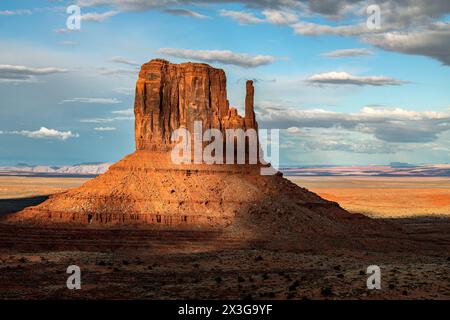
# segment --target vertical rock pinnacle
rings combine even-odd
[[[254,130],[256,127],[255,115],[254,110],[254,92],[253,81],[249,79],[246,83],[246,88],[245,109],[245,125],[247,129],[253,128]]]

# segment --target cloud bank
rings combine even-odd
[[[346,72],[341,72],[333,71],[330,72],[315,74],[308,78],[307,82],[314,84],[324,84],[345,85],[368,86],[391,86],[402,85],[408,82],[400,80],[384,76],[364,76],[366,77],[356,76],[352,75]]]
[[[20,83],[21,82],[33,82],[37,81],[37,77],[42,76],[67,72],[67,69],[53,67],[37,68],[15,65],[0,65],[0,82]]]
[[[39,130],[33,131],[24,130],[18,131],[0,131],[0,134],[11,134],[24,136],[29,138],[44,139],[55,139],[64,141],[70,138],[74,138],[79,137],[79,133],[73,133],[70,131],[59,131],[55,129],[50,129],[42,126]]]
[[[169,48],[161,48],[156,52],[173,57],[185,59],[191,59],[211,63],[219,63],[238,66],[247,68],[251,68],[271,64],[275,59],[274,57],[267,55],[251,55],[243,53],[236,53],[226,50],[193,50]]]

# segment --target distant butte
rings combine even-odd
[[[276,235],[292,233],[305,237],[321,234],[343,234],[362,227],[370,227],[372,221],[360,215],[349,214],[336,203],[325,200],[313,193],[290,182],[279,174],[268,176],[259,175],[261,164],[213,164],[174,164],[169,156],[173,145],[170,139],[172,130],[182,127],[191,129],[195,120],[202,120],[204,128],[215,128],[221,130],[228,128],[258,129],[254,111],[254,89],[252,80],[246,82],[245,117],[239,116],[235,108],[230,108],[227,98],[226,77],[224,70],[214,68],[206,64],[194,63],[173,64],[161,59],[155,59],[142,65],[136,85],[135,107],[135,135],[136,151],[110,167],[108,171],[78,188],[52,196],[45,202],[9,216],[7,220],[37,223],[57,223],[100,226],[121,226],[140,225],[154,228],[175,229],[187,229],[228,230],[242,234],[261,236],[265,234]]]

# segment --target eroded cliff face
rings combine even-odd
[[[135,128],[136,150],[168,151],[173,146],[170,139],[173,131],[179,128],[187,128],[190,132],[194,132],[194,121],[202,121],[203,129],[215,128],[223,130],[227,128],[239,128],[246,129],[246,123],[252,128],[256,127],[253,108],[253,86],[247,85],[247,89],[252,91],[247,93],[246,104],[246,114],[245,119],[237,114],[236,109],[229,107],[227,97],[225,72],[221,69],[217,69],[205,64],[195,63],[172,64],[165,60],[155,59],[143,65],[136,84],[135,109]]]

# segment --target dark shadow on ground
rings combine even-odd
[[[24,208],[37,205],[43,202],[49,198],[48,196],[37,196],[33,197],[23,198],[3,199],[0,199],[0,215],[6,215],[4,214],[14,213],[24,209]]]

